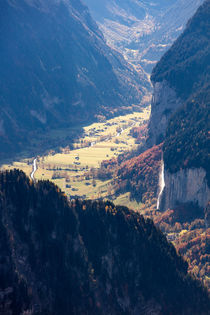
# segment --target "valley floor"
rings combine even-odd
[[[141,208],[142,204],[130,200],[130,194],[128,193],[115,197],[110,183],[111,179],[99,179],[97,173],[103,161],[118,157],[119,155],[137,148],[136,140],[130,133],[131,129],[147,123],[150,113],[150,107],[145,107],[142,111],[113,118],[104,122],[94,123],[84,128],[84,132],[74,145],[74,149],[70,149],[68,145],[65,148],[61,147],[59,153],[55,153],[52,149],[47,155],[36,156],[36,167],[34,169],[35,157],[25,158],[19,161],[15,161],[11,164],[4,164],[1,169],[10,169],[17,168],[22,170],[29,176],[33,173],[33,179],[38,180],[51,180],[61,188],[70,199],[76,198],[89,199],[111,199],[117,204],[122,204],[137,210]]]

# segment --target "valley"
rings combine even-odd
[[[142,76],[146,74],[149,77],[154,66],[176,39],[183,31],[188,20],[195,12],[204,0],[199,0],[195,1],[191,0],[153,1],[139,1],[131,0],[123,1],[109,0],[104,1],[98,5],[95,0],[84,0],[98,24],[108,44],[112,47],[120,52],[128,62],[132,64],[135,68]]]
[[[47,155],[39,155],[35,158],[31,157],[25,158],[10,164],[5,164],[0,168],[3,170],[17,168],[22,170],[34,180],[51,180],[71,199],[75,198],[90,199],[111,199],[117,204],[126,205],[136,210],[142,209],[142,203],[130,200],[130,194],[126,193],[116,196],[111,183],[111,177],[98,174],[101,164],[105,160],[110,160],[130,151],[134,150],[139,146],[135,142],[136,139],[130,133],[131,129],[138,127],[147,123],[150,115],[150,107],[148,106],[134,113],[116,117],[102,122],[94,123],[83,128],[83,133],[74,144],[72,148],[68,146],[59,148],[59,153],[51,149]]]
[[[83,128],[83,132],[81,134],[73,144],[51,150],[47,153],[34,156],[29,156],[12,163],[1,165],[1,171],[6,170],[19,169],[25,172],[32,180],[36,182],[40,180],[49,180],[56,184],[67,197],[70,201],[78,198],[82,200],[111,200],[115,205],[126,206],[144,215],[145,218],[152,218],[154,222],[167,237],[168,241],[172,242],[178,251],[183,255],[189,264],[189,271],[193,273],[196,277],[203,280],[207,287],[210,287],[209,266],[207,253],[207,249],[210,232],[205,226],[205,221],[202,214],[199,209],[193,210],[193,206],[189,205],[189,213],[185,219],[177,217],[177,210],[159,211],[160,201],[164,187],[164,167],[161,161],[161,154],[156,163],[152,158],[148,165],[152,162],[152,173],[150,174],[149,168],[144,169],[138,161],[139,157],[142,159],[143,163],[149,158],[142,153],[138,158],[138,154],[134,154],[134,164],[130,160],[129,156],[132,155],[132,150],[136,150],[145,140],[144,136],[139,138],[134,137],[135,131],[147,125],[150,117],[150,106],[144,108],[140,111],[91,124]],[[141,200],[137,197],[141,189],[141,184],[139,187],[139,179],[144,182],[148,180],[151,181],[151,175],[154,181],[151,192],[147,191]],[[137,190],[137,195],[132,193],[132,184]],[[130,183],[125,190],[120,188],[125,186],[124,181]],[[125,178],[120,175],[123,170],[127,173]],[[194,217],[189,216],[192,211],[196,213]],[[120,158],[122,164],[115,163]],[[134,179],[132,174],[133,170],[136,175]],[[158,180],[160,186],[157,192],[158,186]]]
[[[149,1],[121,0],[5,0],[0,7],[0,62],[1,66],[0,89],[0,315],[52,315],[75,314],[100,315],[139,314],[208,315],[210,308],[210,186],[209,134],[210,80],[210,0],[155,0]]]

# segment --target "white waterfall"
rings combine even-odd
[[[161,197],[165,186],[164,173],[164,163],[162,159],[161,164],[161,171],[159,177],[159,192],[157,200],[157,209],[159,209]]]
[[[31,176],[30,174],[32,180],[35,181],[34,175],[37,169],[37,159],[36,157],[33,161],[33,165],[32,170]]]

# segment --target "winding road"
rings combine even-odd
[[[34,175],[37,169],[37,159],[36,157],[33,161],[33,168],[30,176],[33,181],[35,181]]]

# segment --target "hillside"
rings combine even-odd
[[[209,130],[210,93],[210,86],[208,86],[204,89],[192,99],[187,102],[170,120],[166,132],[165,142],[163,147],[165,167],[168,170],[173,174],[181,169],[198,168],[203,168],[206,172],[206,179],[210,188],[209,148],[210,146],[208,134]]]
[[[206,170],[208,184],[210,187],[209,161],[209,141],[208,137],[210,105],[210,37],[210,1],[205,1],[204,5],[200,7],[193,18],[189,21],[186,29],[173,46],[164,56],[153,72],[152,78],[155,82],[159,81],[166,80],[175,91],[178,97],[185,101],[183,106],[173,115],[169,122],[166,132],[165,143],[163,149],[166,168],[171,172],[175,172],[182,168],[197,168],[201,167]]]
[[[8,314],[64,314],[132,314],[136,313],[151,314],[207,314],[209,307],[209,300],[206,292],[197,281],[193,280],[187,273],[187,264],[181,257],[177,255],[173,245],[169,244],[163,234],[155,228],[152,222],[133,212],[124,207],[116,207],[109,202],[74,201],[70,204],[65,197],[56,186],[49,182],[39,182],[35,185],[21,172],[16,170],[11,172],[0,173],[0,211],[1,263],[0,267],[1,303],[1,314]]]
[[[185,30],[173,45],[161,59],[153,70],[151,78],[152,82],[161,82],[165,79],[169,84],[176,92],[178,97],[181,97],[184,101],[197,92],[209,82],[210,78],[210,66],[209,62],[210,58],[210,23],[209,19],[210,13],[210,2],[206,0],[202,6],[200,6],[193,18],[188,22]]]
[[[210,100],[209,96],[210,69],[210,27],[209,23],[210,11],[210,2],[206,0],[193,17],[188,23],[186,29],[160,61],[154,69],[151,77],[154,87],[154,93],[151,117],[149,125],[149,132],[150,136],[149,143],[152,144],[162,142],[165,138],[164,153],[164,159],[166,163],[166,168],[174,172],[182,168],[203,167],[208,173],[208,141],[207,137],[208,129],[208,120]]]
[[[66,1],[46,0],[26,0],[20,1],[14,0],[1,2],[0,23],[0,66],[1,70],[0,87],[0,102],[1,106],[0,119],[0,144],[1,148],[0,159],[27,147],[35,148],[38,140],[44,140],[46,133],[56,129],[77,126],[79,133],[79,126],[92,120],[96,120],[99,115],[112,116],[124,111],[133,104],[139,104],[146,92],[145,88],[149,86],[147,81],[138,75],[132,67],[128,65],[121,55],[107,46],[101,32],[91,17],[86,6],[79,1],[70,0]]]
[[[117,180],[115,185],[115,189],[116,193],[130,192],[131,199],[141,202],[145,203],[150,200],[151,202],[153,198],[156,202],[156,197],[158,193],[158,185],[160,168],[161,164],[162,147],[161,145],[155,146],[139,155],[128,160],[122,163],[119,167],[117,171]]]

